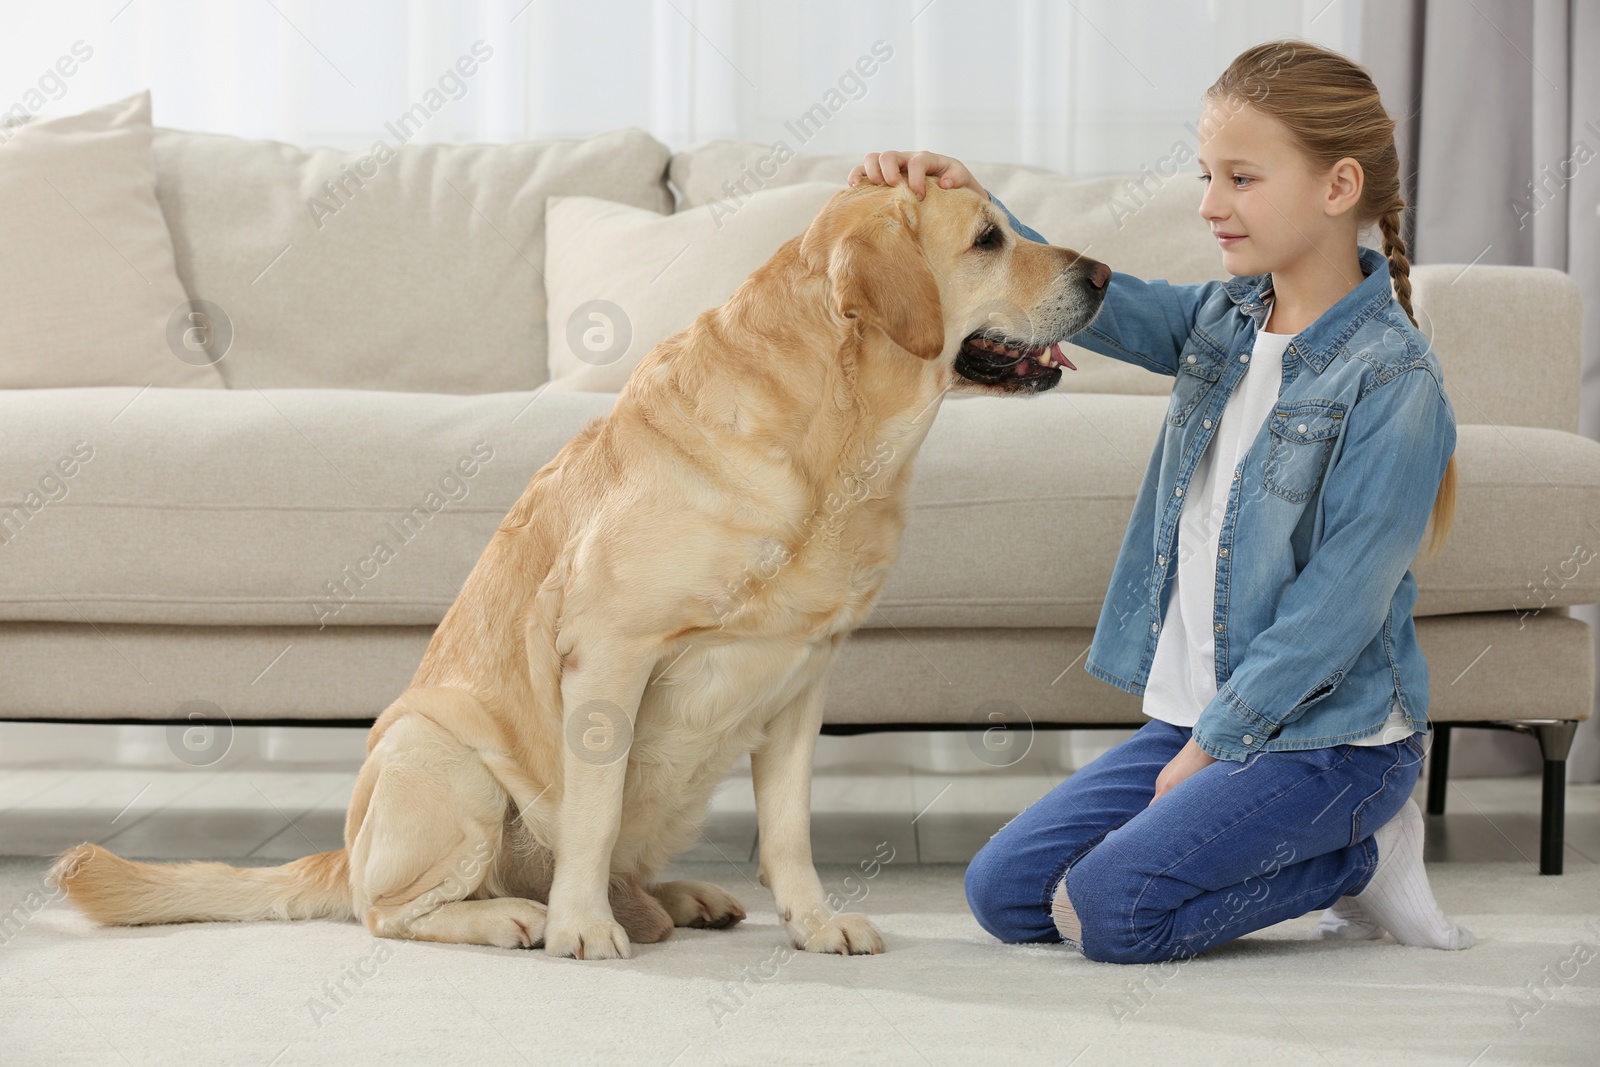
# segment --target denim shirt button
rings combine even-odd
[[[1219,549],[1219,556],[1223,557],[1227,557],[1229,554],[1229,550],[1226,546]]]
[[[1159,632],[1159,623],[1152,623],[1151,628],[1152,633]]]
[[[1296,429],[1298,433],[1303,433],[1307,432],[1307,424],[1299,424]]]
[[[1212,426],[1212,420],[1208,418],[1203,420],[1203,427],[1209,430]]]
[[[1241,476],[1241,471],[1236,469],[1233,473],[1233,480],[1239,480]]]
[[[1254,742],[1254,737],[1250,734],[1244,734],[1241,738],[1241,742],[1246,746],[1252,745]]]
[[[1249,353],[1245,353],[1240,356],[1240,362],[1244,363],[1248,363],[1250,359]]]
[[[1157,559],[1158,565],[1165,567],[1167,559],[1164,555],[1158,555]]]
[[[1214,624],[1214,628],[1217,633],[1221,633],[1224,632],[1224,624],[1218,623]]]
[[[1175,488],[1174,493],[1175,496],[1182,497],[1184,494],[1184,490],[1181,486]]]
[[[1187,363],[1192,364],[1197,363],[1197,357],[1193,354],[1189,354],[1186,359]]]

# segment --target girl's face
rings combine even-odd
[[[1235,100],[1207,102],[1200,124],[1197,156],[1205,189],[1199,210],[1222,249],[1224,267],[1235,277],[1281,271],[1308,255],[1316,255],[1341,233],[1347,209],[1339,208],[1345,198],[1335,195],[1333,176],[1314,174],[1280,122],[1253,107]]]

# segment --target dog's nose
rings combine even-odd
[[[1104,290],[1111,279],[1112,271],[1106,263],[1095,261],[1088,271],[1088,279],[1093,288]]]

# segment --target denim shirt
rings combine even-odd
[[[1456,438],[1455,419],[1436,354],[1394,298],[1386,258],[1365,246],[1358,251],[1365,279],[1292,340],[1284,354],[1279,399],[1235,471],[1220,529],[1213,627],[1218,692],[1202,711],[1191,736],[1210,756],[1239,762],[1258,752],[1329,747],[1375,734],[1395,708],[1418,733],[1427,731],[1428,672],[1411,615],[1418,589],[1410,570]],[[1086,661],[1089,673],[1131,693],[1143,695],[1177,565],[1177,530],[1185,492],[1229,398],[1244,374],[1272,292],[1270,273],[1188,285],[1148,280],[1113,271],[1101,312],[1072,343],[1176,379],[1167,413],[1136,499]],[[1021,236],[1048,244],[990,194]]]

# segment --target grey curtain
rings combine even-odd
[[[1600,61],[1600,0],[1381,0],[1364,4],[1361,55],[1397,124],[1408,205],[1404,227],[1413,262],[1531,265],[1565,270],[1579,285],[1584,306],[1580,433],[1600,440]],[[1529,772],[1537,766],[1537,750],[1530,738],[1493,731],[1467,730],[1455,734],[1451,769],[1467,775]],[[1568,765],[1570,781],[1600,782],[1600,718],[1581,727]],[[1600,608],[1590,605],[1572,609],[1600,635]],[[1600,548],[1598,531],[1589,547]]]

